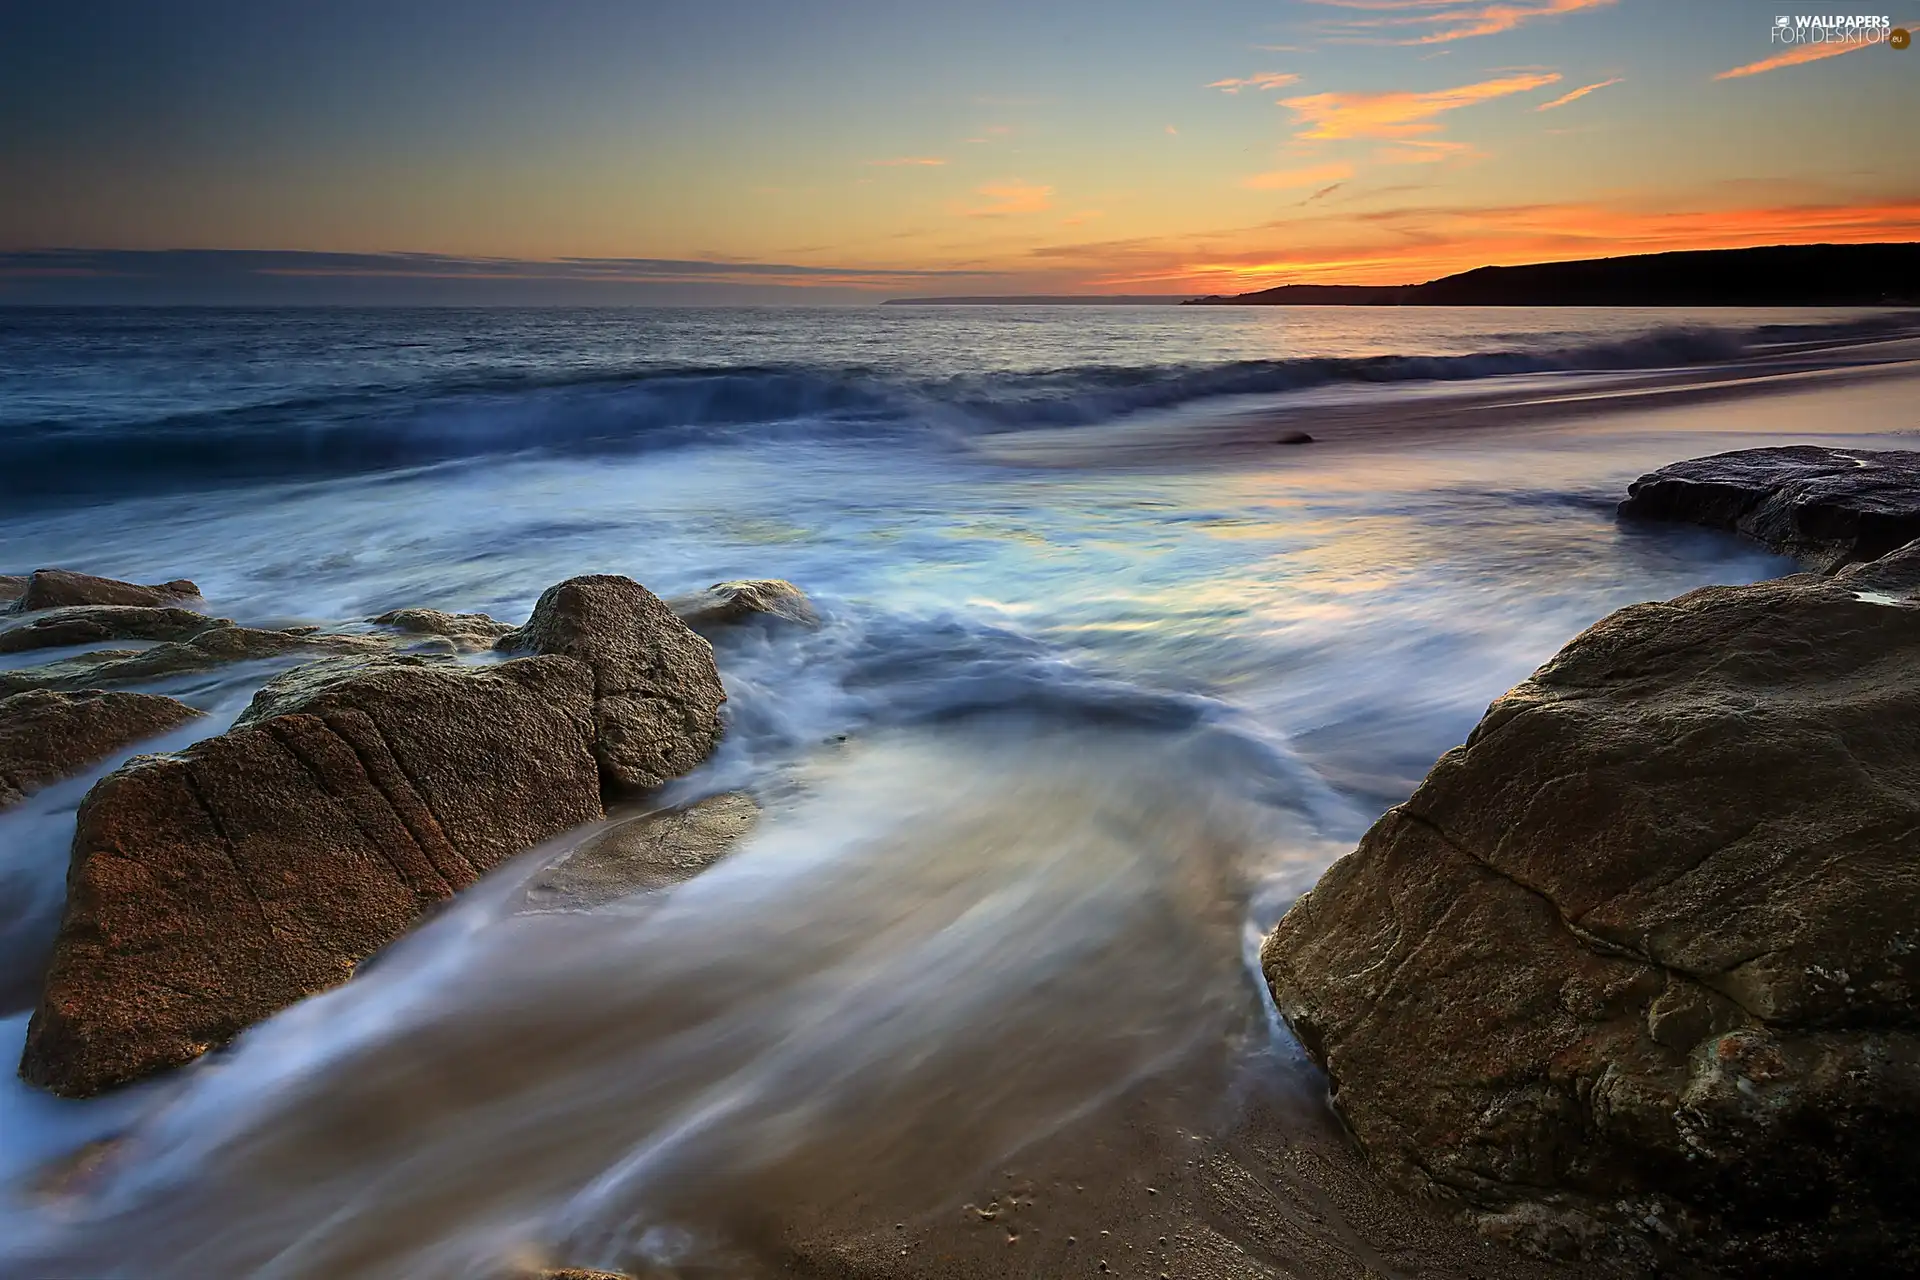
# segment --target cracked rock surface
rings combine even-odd
[[[68,878],[68,902],[40,1003],[32,1018],[20,1070],[24,1079],[66,1096],[89,1095],[193,1059],[289,1004],[347,979],[358,963],[408,929],[426,908],[462,889],[503,859],[603,813],[592,740],[594,681],[587,667],[567,657],[536,657],[478,669],[406,659],[326,662],[291,672],[262,689],[239,726],[176,754],[138,757],[97,784],[80,807]]]
[[[563,655],[585,664],[594,675],[594,749],[609,793],[647,791],[691,770],[710,754],[723,732],[720,710],[725,698],[710,644],[687,627],[658,597],[630,578],[607,575],[574,577],[544,591],[526,624],[502,637],[496,647],[507,652]]]
[[[1465,745],[1444,756],[1412,798],[1382,818],[1283,919],[1262,950],[1262,966],[1280,1010],[1329,1077],[1334,1103],[1376,1166],[1404,1188],[1452,1202],[1486,1231],[1542,1252],[1683,1270],[1704,1264],[1743,1275],[1920,1274],[1920,700],[1920,604],[1891,592],[1916,575],[1890,570],[1695,591],[1670,602],[1631,606],[1601,621],[1490,708]]]

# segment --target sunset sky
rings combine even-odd
[[[1232,292],[1292,281],[1408,283],[1483,264],[1785,242],[1920,239],[1920,52],[1876,45],[1816,58],[1769,43],[1777,8],[1740,0],[1266,0],[969,0],[781,0],[329,0],[0,4],[0,300],[849,301],[925,293]],[[1846,6],[1812,12],[1887,13],[1897,26],[1920,26],[1920,13]]]

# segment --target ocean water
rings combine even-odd
[[[194,1070],[86,1105],[0,1092],[0,1275],[478,1277],[507,1258],[548,1257],[693,1274],[753,1274],[737,1210],[840,1201],[924,1213],[967,1191],[970,1176],[1132,1083],[1207,1055],[1318,1087],[1266,1007],[1248,959],[1261,931],[1511,685],[1617,606],[1791,570],[1748,543],[1698,530],[1621,527],[1611,509],[1635,474],[1683,456],[1812,434],[1859,441],[1914,429],[1902,398],[1788,380],[1776,394],[1567,424],[1103,466],[1100,433],[1149,421],[1158,430],[1335,398],[1392,423],[1431,397],[1581,395],[1653,372],[1859,363],[1916,328],[1909,314],[1594,310],[899,308],[693,311],[0,311],[0,573],[56,564],[145,581],[193,577],[215,613],[245,622],[349,624],[409,604],[522,618],[543,587],[575,573],[627,573],[666,596],[734,577],[787,577],[810,593],[825,619],[817,633],[739,634],[718,646],[731,720],[721,752],[668,798],[747,788],[766,818],[732,858],[660,899],[559,916],[517,914],[515,892],[554,850],[515,861],[344,987],[286,1012]],[[74,805],[107,765],[0,815],[0,1052],[15,1053],[58,911]],[[282,664],[252,664],[158,686],[215,713],[166,747],[223,727]],[[122,1142],[105,1172],[57,1202],[32,1189],[36,1167],[105,1134]],[[1087,434],[1074,466],[1020,464],[993,443],[1063,427]]]

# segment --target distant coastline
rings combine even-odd
[[[1245,294],[1194,298],[1184,305],[1489,306],[1920,306],[1920,242],[1852,245],[1823,244],[1664,253],[1502,267],[1482,267],[1420,284],[1393,286],[1291,284]]]

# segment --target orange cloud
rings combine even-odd
[[[1304,140],[1333,140],[1355,138],[1402,139],[1438,131],[1433,116],[1503,96],[1530,91],[1560,81],[1558,73],[1522,73],[1439,91],[1331,92],[1284,99],[1279,103],[1294,112],[1297,123],[1307,126],[1294,136]]]
[[[1338,182],[1351,177],[1354,171],[1351,165],[1344,161],[1305,168],[1256,174],[1243,180],[1240,185],[1254,190],[1273,190],[1317,186]]]
[[[1536,0],[1532,3],[1497,3],[1482,5],[1463,5],[1454,0],[1310,0],[1314,3],[1350,10],[1403,13],[1409,15],[1345,20],[1335,24],[1336,38],[1365,39],[1355,33],[1388,28],[1430,25],[1441,28],[1392,42],[1407,45],[1424,45],[1504,33],[1536,18],[1557,16],[1612,4],[1615,0]]]
[[[871,166],[892,167],[926,167],[943,166],[947,164],[946,159],[933,157],[901,157],[887,159],[871,160],[865,163]]]
[[[977,217],[1003,216],[1043,212],[1052,208],[1053,187],[1014,181],[985,184],[977,189],[977,194],[989,198],[993,203],[964,211],[968,216]]]
[[[1295,73],[1261,72],[1245,78],[1228,78],[1209,83],[1206,87],[1230,93],[1236,93],[1248,88],[1259,90],[1277,89],[1297,82],[1301,78]]]
[[[1750,76],[1782,68],[1816,61],[1861,49],[1875,47],[1882,42],[1830,42],[1796,45],[1774,56],[1727,70],[1716,75],[1714,80],[1725,80]]]
[[[1600,89],[1620,83],[1623,77],[1616,77],[1577,88],[1553,100],[1536,107],[1536,111],[1546,111],[1566,105]]]

